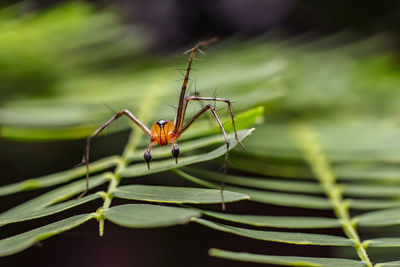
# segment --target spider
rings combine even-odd
[[[156,145],[165,146],[171,143],[172,149],[172,156],[175,157],[176,164],[178,163],[179,149],[177,142],[178,138],[204,113],[208,110],[210,110],[222,131],[225,141],[227,150],[225,154],[224,173],[226,177],[226,165],[230,143],[225,130],[221,121],[217,114],[214,106],[210,104],[204,106],[188,121],[184,122],[187,106],[190,101],[218,101],[226,103],[228,106],[232,122],[235,138],[242,148],[245,148],[238,138],[236,130],[232,105],[229,99],[213,97],[203,97],[196,95],[185,95],[193,60],[194,60],[196,52],[202,52],[199,47],[205,47],[215,42],[219,39],[215,37],[208,40],[199,42],[191,49],[184,53],[190,53],[188,63],[181,90],[175,117],[174,122],[167,120],[161,119],[153,123],[150,129],[149,129],[127,109],[122,110],[116,114],[102,125],[87,138],[86,143],[86,149],[83,162],[86,166],[86,189],[78,198],[82,197],[88,192],[89,184],[89,160],[91,141],[96,136],[113,122],[122,116],[125,115],[133,121],[150,139],[150,143],[147,147],[144,153],[144,159],[149,170],[150,168],[150,162],[152,158],[151,153],[152,148]],[[222,201],[222,208],[225,209],[223,198],[223,187],[224,183],[222,183],[221,191]]]

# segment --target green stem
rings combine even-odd
[[[294,135],[312,171],[323,187],[327,196],[332,204],[335,214],[340,221],[342,225],[343,230],[349,239],[353,241],[355,249],[359,257],[368,267],[373,266],[367,254],[366,250],[363,246],[355,226],[351,221],[351,218],[349,212],[349,205],[343,198],[343,191],[341,186],[336,183],[336,176],[323,152],[316,135],[310,127],[303,123],[299,123],[294,126]]]
[[[132,130],[127,143],[122,154],[118,159],[117,165],[112,175],[107,192],[105,196],[103,206],[96,212],[100,214],[99,219],[99,235],[103,237],[104,231],[104,222],[105,218],[102,216],[102,212],[110,207],[113,198],[113,194],[120,182],[122,178],[121,173],[129,164],[129,158],[131,158],[135,151],[144,133],[138,128],[133,125],[134,128]],[[142,105],[137,115],[145,125],[149,121],[150,117],[151,111],[157,103],[157,99],[159,88],[163,86],[161,82],[158,82],[153,84],[142,101],[141,100]]]

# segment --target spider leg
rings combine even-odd
[[[243,149],[245,149],[244,145],[242,143],[239,139],[237,135],[236,127],[235,125],[234,116],[233,112],[232,105],[229,99],[219,98],[215,97],[211,97],[191,96],[187,96],[189,97],[185,97],[185,100],[183,106],[183,114],[185,114],[186,108],[189,101],[216,101],[225,102],[228,106],[230,113],[233,128],[235,137],[236,140]],[[178,134],[181,128],[182,129],[182,133],[184,127],[182,122],[182,125],[178,126]]]
[[[110,119],[102,125],[95,131],[94,131],[92,135],[87,138],[86,143],[86,148],[84,156],[82,161],[86,166],[86,190],[78,196],[78,199],[85,195],[88,192],[89,188],[89,162],[90,154],[91,140],[99,134],[106,128],[115,120],[119,118],[123,115],[125,115],[129,117],[137,126],[150,137],[151,137],[151,131],[138,119],[128,110],[125,109],[117,113]]]
[[[190,53],[190,57],[188,61],[188,65],[186,71],[186,72],[182,86],[178,105],[176,114],[174,122],[175,127],[173,132],[177,133],[178,131],[177,125],[181,125],[184,119],[184,116],[185,112],[183,112],[182,108],[184,103],[185,95],[186,90],[192,65],[192,63],[195,59],[195,55],[197,51],[198,52],[200,47],[203,47],[213,43],[217,41],[219,39],[215,37],[205,41],[202,41],[197,44],[191,49],[186,52],[187,53],[191,52]]]
[[[212,127],[214,126],[213,123],[212,116],[213,118],[212,114],[208,113],[207,114],[207,119],[211,128]],[[204,106],[205,105],[204,101],[200,100],[199,102],[198,100],[198,103],[200,107],[200,108]],[[201,96],[200,92],[196,91],[196,87],[195,90],[193,96],[197,96],[199,97]],[[216,108],[216,103],[214,102],[213,106]],[[186,106],[185,109],[186,111]],[[194,85],[196,86],[196,84]]]
[[[225,130],[223,126],[221,121],[218,116],[213,105],[209,104],[205,106],[197,113],[183,126],[181,131],[179,132],[179,136],[180,135],[191,126],[196,119],[197,119],[204,113],[208,110],[210,110],[214,116],[220,127],[222,131],[225,140],[226,146],[226,150],[223,169],[224,167],[224,178],[222,182],[221,189],[222,206],[222,210],[225,210],[225,205],[224,198],[223,194],[225,181],[227,174],[227,163],[230,144],[230,143]]]

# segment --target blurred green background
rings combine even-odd
[[[400,120],[398,115],[400,106],[398,47],[400,27],[400,5],[390,1],[354,1],[340,4],[333,1],[235,1],[190,1],[120,1],[110,5],[104,1],[79,2],[27,1],[1,4],[0,15],[0,163],[3,185],[71,168],[80,162],[84,147],[84,139],[116,111],[126,108],[137,113],[144,104],[152,108],[147,116],[148,124],[159,119],[173,119],[182,77],[177,69],[186,68],[183,52],[200,40],[219,35],[221,42],[206,49],[206,55],[196,62],[189,91],[198,91],[204,96],[216,95],[233,100],[236,114],[256,106],[265,106],[265,120],[257,125],[255,133],[244,141],[248,151],[234,151],[230,157],[231,173],[253,173],[285,176],[285,165],[296,166],[302,159],[290,139],[293,121],[306,121],[320,133],[323,147],[330,160],[346,174],[346,163],[377,168],[398,175]],[[95,222],[48,240],[44,244],[5,259],[3,266],[55,266],[92,266],[219,266],[227,262],[207,256],[208,247],[222,247],[234,249],[251,248],[255,253],[288,254],[288,245],[275,244],[268,246],[241,237],[236,245],[230,241],[231,236],[194,225],[152,230],[130,230],[109,224],[104,238],[97,237]],[[127,139],[130,126],[126,120],[120,120],[106,131],[110,134],[94,140],[94,158],[120,153]],[[239,203],[231,205],[233,211],[250,213],[330,216],[330,211],[297,210],[271,205]],[[346,253],[326,247],[308,248],[289,245],[291,254],[327,257],[342,255]],[[176,177],[161,174],[147,177],[145,182],[187,185]],[[2,210],[9,208],[35,194],[28,191],[1,202]],[[32,228],[18,224],[9,227],[2,237]],[[266,158],[277,169],[269,168],[263,173]],[[251,266],[247,263],[229,262],[229,266]],[[218,104],[222,117],[228,117],[227,110]],[[205,122],[194,129],[192,134],[209,125]],[[192,114],[200,107],[193,105],[188,114]],[[42,219],[33,223],[39,225],[47,221]],[[87,206],[86,211],[92,211],[94,206]],[[330,230],[334,235],[342,231]]]

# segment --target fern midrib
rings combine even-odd
[[[317,136],[311,128],[304,123],[298,123],[294,125],[293,132],[301,150],[310,166],[312,171],[320,183],[323,187],[326,194],[333,206],[334,212],[337,217],[342,224],[342,228],[347,237],[354,242],[354,247],[359,257],[368,267],[372,267],[372,264],[364,247],[361,241],[358,233],[355,227],[352,223],[348,208],[350,208],[348,204],[343,198],[343,191],[340,185],[336,183],[336,176],[323,152],[321,147],[317,139]]]
[[[103,198],[104,199],[103,206],[97,210],[98,217],[99,223],[99,235],[103,237],[104,231],[104,224],[105,218],[103,212],[109,208],[112,202],[114,192],[117,188],[122,178],[121,174],[129,164],[129,159],[136,149],[139,143],[141,138],[144,134],[136,125],[132,125],[132,129],[127,143],[124,148],[122,155],[118,158],[118,162],[116,167],[111,177],[107,192]],[[158,100],[161,95],[157,89],[161,87],[162,79],[158,79],[147,91],[147,93],[140,103],[142,103],[136,115],[144,124],[148,124],[150,117],[151,112],[158,102]]]

